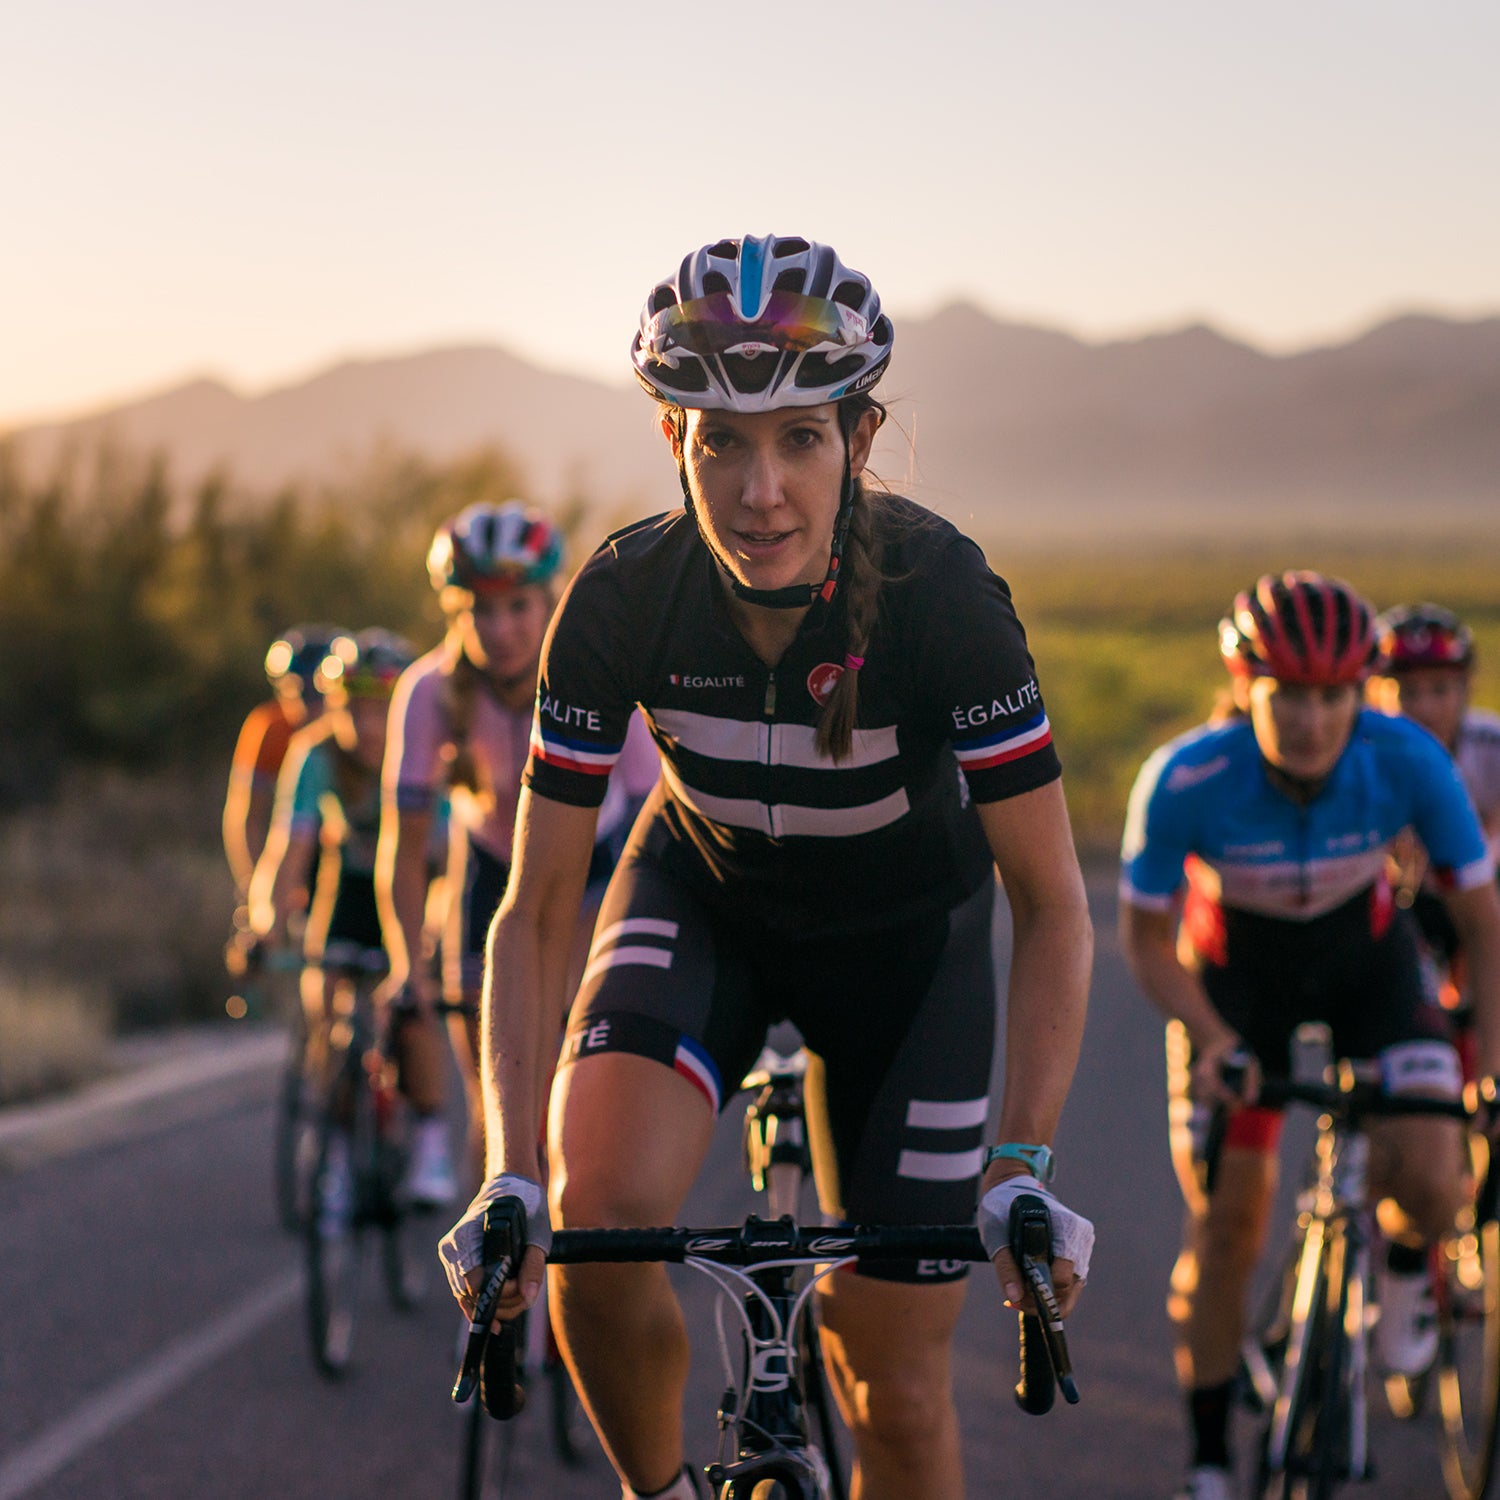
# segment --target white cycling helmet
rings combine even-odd
[[[894,332],[867,277],[844,266],[832,248],[800,238],[771,236],[719,240],[685,258],[672,278],[658,284],[647,299],[630,353],[636,378],[654,398],[683,407],[755,413],[790,406],[821,405],[868,390],[880,379],[890,358]]]

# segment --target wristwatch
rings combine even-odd
[[[996,1160],[1016,1160],[1027,1166],[1033,1176],[1041,1183],[1051,1182],[1055,1172],[1055,1158],[1052,1149],[1046,1145],[1007,1142],[987,1148],[983,1157],[982,1168],[986,1169]]]

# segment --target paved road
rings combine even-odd
[[[174,1098],[154,1126],[133,1107],[123,1129],[43,1130],[33,1151],[0,1120],[0,1500],[305,1500],[428,1500],[454,1493],[460,1422],[447,1397],[456,1320],[436,1286],[423,1309],[403,1317],[374,1303],[348,1380],[330,1385],[312,1372],[299,1320],[297,1247],[272,1226],[267,1174],[270,1075],[263,1067]],[[1096,1218],[1102,1236],[1091,1287],[1071,1329],[1084,1404],[1037,1421],[1013,1408],[1014,1326],[985,1277],[976,1277],[957,1350],[970,1496],[1027,1495],[1057,1500],[1150,1500],[1170,1494],[1180,1471],[1182,1440],[1162,1306],[1163,1281],[1174,1253],[1179,1208],[1164,1151],[1160,1032],[1126,978],[1114,942],[1112,897],[1097,891],[1099,954],[1088,1042],[1059,1146],[1066,1197]],[[1370,1500],[1431,1500],[1440,1494],[1433,1422],[1402,1428],[1383,1418],[1374,1432],[1381,1478],[1361,1491]],[[519,1428],[519,1493],[568,1500],[611,1500],[618,1494],[600,1457],[575,1475],[546,1468],[537,1421]],[[688,1211],[701,1222],[728,1222],[744,1212],[732,1110],[715,1149],[716,1166]],[[708,1433],[719,1383],[705,1306],[692,1302],[701,1335],[688,1429]]]

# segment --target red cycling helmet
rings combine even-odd
[[[1382,613],[1376,621],[1381,671],[1386,674],[1398,674],[1404,670],[1427,667],[1469,668],[1474,662],[1473,632],[1449,610],[1429,603],[1415,605],[1395,607]]]
[[[1313,571],[1288,571],[1280,575],[1263,575],[1253,589],[1237,594],[1230,616],[1220,623],[1220,652],[1230,672],[1243,677],[1268,676],[1284,682],[1317,687],[1361,683],[1370,673],[1378,656],[1373,609],[1350,585]]]

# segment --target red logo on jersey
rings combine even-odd
[[[825,662],[814,667],[810,672],[807,679],[807,689],[811,697],[820,705],[825,704],[842,676],[844,669],[841,665]]]

